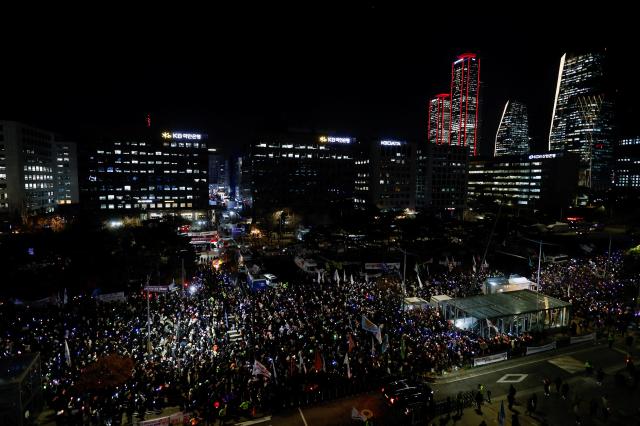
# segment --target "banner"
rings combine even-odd
[[[526,355],[530,355],[533,354],[550,350],[556,349],[556,343],[555,341],[551,343],[543,346],[533,347],[527,347],[526,350]]]
[[[96,297],[97,301],[102,302],[108,303],[109,302],[126,302],[126,297],[124,292],[116,292],[114,293],[110,293],[99,295]]]
[[[505,352],[506,353],[497,354],[484,357],[476,358],[474,358],[473,363],[474,367],[493,363],[502,361],[507,360],[507,353]]]
[[[168,285],[166,286],[144,286],[144,291],[147,292],[165,293],[169,291],[170,290]]]
[[[138,426],[163,426],[178,425],[182,425],[188,422],[191,417],[189,413],[179,412],[173,414],[155,419],[147,420],[140,422],[134,423]]]
[[[365,263],[365,270],[379,270],[392,272],[395,271],[400,271],[400,263]]]
[[[596,334],[595,332],[590,334],[581,336],[573,337],[570,338],[570,344],[581,343],[591,341],[595,341],[596,339]]]

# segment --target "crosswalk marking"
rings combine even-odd
[[[581,371],[585,370],[584,363],[570,356],[561,356],[548,360],[548,362],[572,374]]]

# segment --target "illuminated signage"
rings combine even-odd
[[[351,138],[347,137],[322,136],[320,136],[319,141],[322,143],[336,143],[347,144],[351,143]]]
[[[381,142],[380,140],[380,145],[385,146],[401,146],[403,142],[391,140],[382,140]]]
[[[174,139],[179,140],[183,139],[188,140],[200,140],[202,139],[202,135],[197,133],[191,133],[171,132],[163,132],[161,135],[163,139]]]
[[[549,153],[545,154],[533,154],[528,156],[529,161],[530,160],[541,159],[547,159],[556,158],[557,154],[553,153]]]

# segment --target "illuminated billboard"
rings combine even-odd
[[[352,142],[352,138],[346,137],[324,136],[320,136],[319,138],[319,142],[322,143],[332,143],[349,144]]]
[[[380,140],[380,145],[385,146],[400,146],[404,143],[403,142],[394,140],[382,140],[381,142]]]
[[[198,133],[193,133],[173,132],[162,132],[162,134],[161,135],[163,139],[184,140],[201,140],[202,138],[202,134]]]
[[[530,160],[539,159],[549,159],[556,158],[557,154],[555,153],[548,153],[544,154],[533,154],[528,156],[529,161]]]

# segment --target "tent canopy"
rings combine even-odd
[[[572,305],[562,300],[539,293],[528,290],[515,291],[491,294],[464,298],[452,299],[444,302],[447,306],[456,308],[461,311],[465,312],[468,316],[478,319],[489,319],[519,315],[525,313],[532,313],[549,309],[568,307]]]

